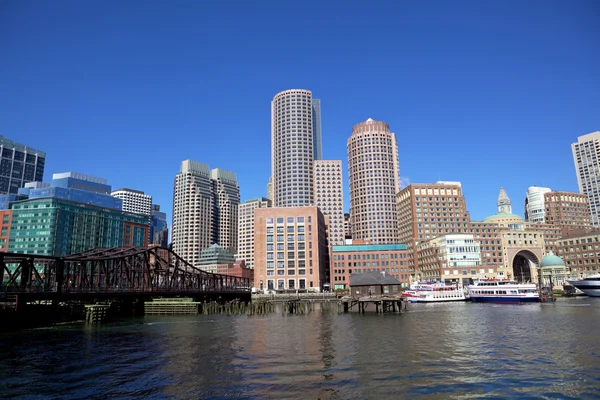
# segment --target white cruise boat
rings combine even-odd
[[[596,297],[600,297],[600,274],[596,274],[579,280],[568,280],[569,283],[577,289],[581,291],[585,294],[589,296]]]
[[[411,284],[410,288],[403,292],[402,297],[413,303],[442,302],[455,301],[464,301],[468,298],[462,286],[452,285],[448,285],[442,282],[416,282]]]
[[[472,285],[467,285],[467,290],[472,301],[477,302],[506,303],[511,303],[538,302],[540,297],[537,285],[533,283],[518,283],[514,281],[489,279],[480,279],[475,281]]]

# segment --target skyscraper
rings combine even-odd
[[[200,258],[202,250],[222,241],[227,244],[221,247],[232,253],[238,250],[232,247],[237,244],[237,207],[239,203],[239,187],[234,173],[218,169],[211,171],[208,165],[191,160],[186,160],[182,162],[180,171],[175,178],[173,204],[172,234],[173,250],[187,261],[196,265]]]
[[[321,116],[321,107],[319,99],[313,99],[312,102],[313,141],[313,146],[314,160],[322,160],[322,139]]]
[[[574,161],[578,182],[580,192],[588,196],[591,220],[593,227],[600,227],[600,131],[597,131],[578,137],[578,141],[572,144],[572,149]]]
[[[122,200],[122,207],[123,211],[151,216],[152,208],[152,196],[146,194],[142,191],[135,190],[126,188],[122,188],[111,192],[111,196]]]
[[[44,172],[46,153],[18,143],[1,136],[0,137],[0,194],[16,194],[19,188],[24,187],[25,182],[42,181]]]
[[[300,89],[291,89],[276,94],[271,103],[272,119],[272,186],[274,207],[285,207],[308,206],[313,204],[313,162],[316,157],[321,157],[320,102],[312,100],[312,91]]]
[[[150,233],[149,236],[150,237],[149,244],[159,245],[164,248],[167,248],[169,239],[168,232],[168,225],[167,220],[166,213],[160,211],[160,205],[156,204],[152,204],[151,209]]]
[[[348,149],[348,161],[350,192],[350,208],[352,231],[352,238],[356,240],[368,240],[373,244],[379,244],[398,243],[398,220],[396,208],[396,194],[400,189],[400,178],[398,154],[398,146],[395,135],[391,131],[387,123],[370,119],[353,127],[352,134],[347,143]]]
[[[256,208],[266,208],[271,207],[272,203],[270,199],[264,198],[263,197],[248,200],[239,206],[238,219],[238,250],[237,257],[244,260],[246,265],[250,268],[254,268],[254,213]]]
[[[344,228],[343,186],[342,175],[342,160],[315,160],[314,165],[314,194],[315,198],[314,203],[328,219],[329,243],[330,247],[334,245],[343,245],[345,241]]]
[[[527,195],[525,201],[525,222],[534,222],[543,223],[545,220],[545,215],[544,194],[552,191],[550,188],[532,186],[527,189]]]

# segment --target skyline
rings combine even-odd
[[[514,213],[522,216],[527,187],[541,186],[578,193],[577,179],[570,146],[580,136],[599,130],[598,118],[600,81],[597,73],[599,28],[593,24],[600,8],[592,1],[577,2],[578,7],[556,1],[486,5],[463,1],[459,4],[380,4],[365,6],[350,3],[343,9],[320,5],[316,17],[309,3],[305,9],[294,9],[298,28],[274,30],[269,22],[289,16],[287,7],[237,5],[238,14],[228,12],[228,4],[206,5],[183,2],[185,6],[166,9],[160,2],[150,2],[143,9],[133,4],[64,2],[27,7],[22,3],[9,1],[0,5],[0,48],[8,61],[0,65],[0,135],[47,153],[45,181],[54,173],[74,171],[106,178],[113,188],[128,187],[150,194],[172,220],[173,181],[182,160],[191,159],[236,173],[243,201],[265,195],[270,172],[270,103],[276,93],[293,88],[309,89],[321,102],[323,159],[343,161],[345,211],[349,206],[347,141],[354,125],[370,118],[388,123],[398,139],[401,181],[427,184],[438,180],[461,181],[473,221],[495,213],[499,188],[503,186],[511,199]],[[251,12],[258,16],[250,21],[241,16]]]

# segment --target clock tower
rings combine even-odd
[[[505,191],[503,187],[502,188],[501,186],[497,204],[498,206],[498,212],[501,213],[512,214],[512,209],[511,202]]]

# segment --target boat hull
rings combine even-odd
[[[514,304],[529,303],[539,302],[539,297],[529,297],[495,296],[471,296],[471,301],[475,302],[490,303]]]
[[[461,297],[453,298],[429,298],[409,297],[403,297],[406,299],[410,302],[413,303],[431,303],[448,302],[465,301],[469,299],[465,297],[459,298]]]
[[[586,295],[592,297],[600,297],[600,282],[588,281],[568,281],[570,284],[582,292]]]

